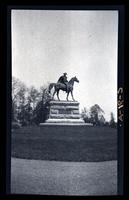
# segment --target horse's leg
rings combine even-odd
[[[69,92],[68,90],[66,100],[68,101]]]
[[[59,90],[57,90],[57,97],[60,102],[59,95]]]
[[[54,100],[54,96],[56,92],[56,89],[55,89],[52,97]]]
[[[73,96],[73,91],[71,89],[71,95],[74,102],[75,100]]]

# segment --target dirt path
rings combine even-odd
[[[32,160],[20,159],[12,158],[11,165],[11,193],[26,194],[62,195],[115,195],[117,192],[117,161],[93,162],[66,162],[50,161]]]

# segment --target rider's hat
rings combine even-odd
[[[62,74],[67,75],[66,71],[65,73]]]

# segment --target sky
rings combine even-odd
[[[80,110],[84,107],[88,109],[95,104],[98,104],[104,111],[106,120],[110,120],[110,113],[113,112],[116,120],[117,120],[117,58],[118,36],[118,11],[114,10],[110,11],[96,10],[84,10],[78,11],[58,10],[11,10],[11,24],[12,46],[12,75],[24,82],[28,86],[34,86],[38,89],[42,86],[52,82],[57,82],[58,78],[66,71],[68,75],[68,80],[75,76],[79,79],[79,83],[75,83],[73,92],[75,100],[77,100],[80,104]],[[66,94],[62,91],[60,93],[60,97],[63,101],[66,97]]]

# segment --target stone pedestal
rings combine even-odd
[[[81,119],[81,117],[79,113],[79,103],[76,101],[51,101],[50,104],[50,108],[48,118],[46,121],[46,123],[77,123],[81,124],[79,123],[84,123],[83,119]]]
[[[46,134],[53,135],[56,131],[56,135],[63,135],[63,136],[67,135],[68,137],[73,133],[80,136],[80,134],[84,133],[88,130],[89,126],[93,126],[92,125],[91,123],[85,123],[82,118],[81,120],[81,116],[79,113],[79,103],[76,101],[50,101],[49,109],[48,118],[45,123],[40,123],[40,132],[41,130],[42,134]]]

